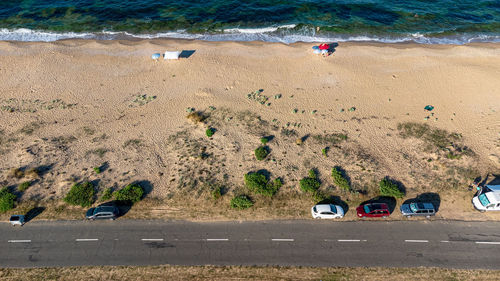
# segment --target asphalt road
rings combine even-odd
[[[13,227],[5,223],[0,224],[0,267],[26,267],[104,265],[156,265],[163,264],[186,265],[281,265],[322,266],[373,266],[398,267],[435,266],[439,267],[500,269],[500,223],[484,222],[406,221],[394,222],[373,221],[351,222],[309,221],[225,222],[203,223],[117,220],[113,221],[32,222],[22,227]]]

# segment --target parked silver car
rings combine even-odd
[[[422,203],[418,202],[416,203],[402,204],[400,208],[402,214],[407,217],[409,218],[413,216],[424,216],[428,218],[430,218],[430,216],[434,216],[436,212],[434,207],[432,203]]]
[[[116,219],[119,214],[119,211],[117,207],[113,206],[97,206],[99,207],[89,209],[86,214],[86,219],[92,220],[101,219],[107,219],[112,220]]]

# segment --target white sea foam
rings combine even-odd
[[[28,29],[22,28],[13,30],[9,30],[4,28],[0,30],[0,40],[7,41],[45,41],[43,42],[55,41],[63,39],[77,38],[86,39],[94,38],[96,36],[91,33],[78,33],[70,32],[60,33],[41,31],[36,31]]]
[[[163,38],[194,39],[210,41],[255,41],[278,42],[288,44],[296,42],[347,42],[351,41],[358,42],[376,42],[391,43],[412,42],[424,44],[464,44],[474,42],[500,42],[500,35],[471,34],[448,36],[450,37],[430,37],[420,33],[409,34],[405,35],[388,37],[381,37],[369,35],[330,35],[326,36],[323,34],[317,35],[314,29],[306,27],[301,30],[295,30],[296,25],[284,25],[264,28],[237,28],[227,29],[222,32],[213,34],[193,34],[182,30],[149,34],[135,34],[124,32],[105,31],[94,33],[80,33],[70,32],[60,33],[44,31],[36,31],[28,29],[18,29],[12,30],[4,29],[0,29],[0,40],[9,41],[42,41],[46,42],[72,38],[81,39],[96,39],[103,40],[126,39],[152,39]]]

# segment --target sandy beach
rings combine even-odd
[[[313,55],[310,43],[283,44],[255,42],[213,42],[170,40],[128,41],[98,41],[69,40],[50,43],[0,42],[0,178],[2,185],[14,187],[28,179],[12,177],[10,170],[17,167],[25,171],[36,167],[40,172],[27,190],[19,194],[21,203],[59,206],[61,199],[75,181],[91,180],[101,191],[108,187],[118,189],[131,182],[140,181],[148,191],[143,207],[148,207],[148,216],[161,218],[202,219],[241,219],[308,218],[313,200],[299,189],[298,182],[311,169],[317,169],[325,194],[338,196],[351,206],[346,218],[355,219],[355,204],[377,196],[378,181],[387,176],[400,183],[407,195],[397,203],[424,193],[437,194],[440,204],[437,218],[483,220],[500,218],[500,214],[482,214],[474,210],[470,202],[474,192],[468,189],[474,178],[500,174],[500,49],[498,44],[438,45],[341,43],[330,57]],[[281,177],[284,184],[273,199],[252,195],[256,203],[252,209],[241,211],[231,210],[228,203],[234,194],[248,193],[243,185],[243,174],[264,169],[274,178]],[[347,193],[334,186],[330,174],[333,166],[341,166],[350,179],[354,193]],[[151,54],[167,50],[192,51],[190,57],[172,61],[152,61]],[[273,136],[267,145],[271,153],[264,161],[257,161],[253,153],[263,136]],[[217,185],[223,186],[225,195],[215,201],[209,192]],[[186,118],[190,111],[199,112],[206,118],[197,124]],[[421,138],[409,135],[405,128],[424,128]],[[208,127],[217,129],[211,139],[204,134]],[[92,167],[102,167],[102,173],[96,174]],[[440,140],[436,143],[433,133],[440,134]],[[431,112],[423,109],[428,105],[435,107]],[[392,217],[401,219],[397,210]]]

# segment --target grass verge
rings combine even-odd
[[[87,267],[40,268],[18,269],[0,269],[0,279],[5,281],[22,280],[133,280],[375,280],[382,280],[386,281],[395,280],[403,280],[409,278],[413,281],[434,280],[480,280],[485,281],[496,280],[500,271],[486,270],[468,270],[433,268],[381,268],[377,267],[369,268],[327,268],[321,267],[317,268],[307,267],[260,267],[254,266],[250,267],[238,266],[165,266],[117,266]]]

